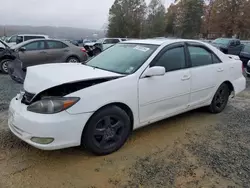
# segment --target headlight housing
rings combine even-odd
[[[39,101],[35,102],[27,107],[27,110],[35,113],[46,114],[53,114],[58,113],[67,109],[71,107],[75,104],[81,99],[77,97],[62,97],[60,98],[45,98]]]
[[[249,66],[250,68],[250,59],[247,64],[247,66]]]

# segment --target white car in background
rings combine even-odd
[[[7,42],[9,46],[13,46],[20,43],[28,40],[37,39],[49,39],[49,36],[48,35],[34,34],[21,34],[17,35],[13,35],[6,40],[6,42]]]
[[[11,131],[18,137],[33,146],[45,150],[51,150],[83,145],[92,152],[98,155],[103,155],[111,153],[119,149],[125,142],[133,130],[160,120],[197,108],[207,106],[211,113],[220,113],[226,106],[230,95],[235,96],[246,88],[246,80],[242,73],[242,63],[238,57],[225,55],[215,47],[203,42],[188,40],[132,40],[117,44],[95,57],[85,64],[51,64],[31,67],[27,69],[27,76],[24,83],[24,92],[19,93],[10,103],[8,124]]]

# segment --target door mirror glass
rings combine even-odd
[[[161,76],[165,75],[165,73],[166,71],[164,67],[160,66],[153,66],[155,67],[151,67],[146,70],[143,76],[144,77],[150,77],[157,76]]]
[[[26,52],[26,48],[24,47],[20,47],[19,50],[20,51],[24,52],[25,50]]]

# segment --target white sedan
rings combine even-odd
[[[185,40],[147,39],[149,40],[133,40],[120,43],[110,48],[84,64],[74,64],[70,63],[41,65],[28,68],[24,86],[24,91],[18,94],[10,103],[8,124],[11,131],[18,137],[36,148],[51,150],[83,145],[92,152],[98,155],[103,155],[111,153],[119,149],[126,141],[133,130],[160,120],[194,109],[207,106],[210,112],[219,113],[225,109],[230,95],[234,96],[244,90],[246,86],[246,80],[242,73],[242,63],[237,56],[225,55],[217,49],[209,44],[197,41]]]

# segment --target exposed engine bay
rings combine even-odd
[[[32,103],[45,98],[52,97],[60,97],[65,96],[69,94],[85,88],[89,87],[102,83],[119,78],[120,78],[120,76],[118,77],[100,78],[99,79],[80,81],[71,83],[67,83],[53,87],[43,91],[37,95],[26,92],[25,93],[22,100],[22,103],[29,105]]]

